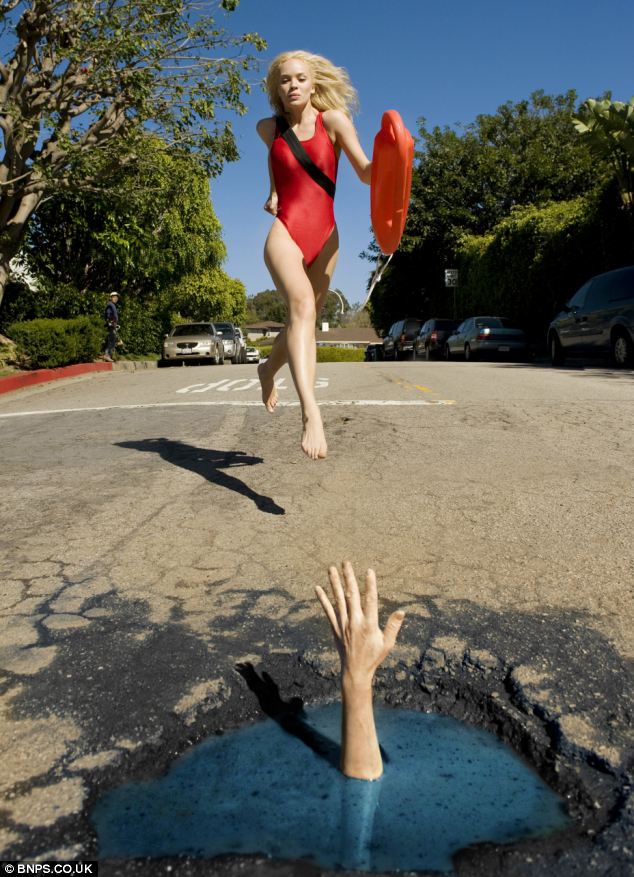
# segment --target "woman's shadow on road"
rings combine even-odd
[[[167,462],[193,472],[213,483],[251,499],[259,510],[269,514],[284,515],[286,510],[280,506],[270,497],[259,494],[238,478],[223,470],[260,464],[264,462],[263,458],[248,455],[240,451],[222,451],[198,448],[179,441],[162,438],[150,438],[136,441],[116,442],[117,446],[157,454]]]

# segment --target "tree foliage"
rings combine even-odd
[[[634,243],[627,218],[619,207],[613,186],[608,186],[605,191],[543,206],[531,205],[516,209],[487,235],[465,235],[456,257],[462,280],[460,302],[461,314],[493,311],[517,320],[540,341],[545,341],[545,329],[555,313],[588,278],[609,269],[631,264],[634,260]]]
[[[122,167],[107,192],[62,192],[41,204],[30,225],[22,255],[37,284],[33,290],[15,290],[11,285],[0,309],[0,324],[46,316],[71,317],[83,314],[101,314],[108,292],[121,292],[122,337],[130,353],[158,352],[163,334],[178,316],[197,320],[232,319],[239,322],[244,314],[246,293],[241,282],[230,277],[220,268],[226,254],[219,224],[210,201],[208,176],[193,156],[169,149],[156,135],[147,135],[141,143],[140,162]]]
[[[211,206],[208,177],[195,159],[187,154],[171,150],[154,134],[139,141],[139,161],[131,166],[124,166],[113,177],[108,191],[84,192],[62,192],[42,204],[35,214],[26,236],[23,255],[31,271],[47,286],[65,284],[80,290],[132,292],[139,294],[153,293],[179,280],[185,273],[194,274],[206,268],[219,266],[226,255],[219,223]]]
[[[259,321],[286,322],[288,313],[286,304],[281,294],[276,290],[265,290],[247,299],[247,306],[250,320],[254,322]],[[342,307],[344,313],[350,310],[350,305],[345,296],[340,289],[328,292],[321,314],[317,314],[317,322],[326,321],[335,326],[340,322]]]
[[[623,205],[634,215],[634,97],[627,103],[605,99],[600,100],[588,99],[582,104],[573,119],[575,129],[587,142],[592,153],[601,160],[607,161],[617,178]]]
[[[171,146],[197,155],[209,174],[217,174],[225,160],[236,159],[237,153],[227,113],[244,113],[243,95],[250,88],[245,75],[255,62],[248,49],[261,50],[265,44],[256,34],[231,35],[215,20],[237,6],[237,0],[163,0],[158,4],[151,0],[0,0],[0,28],[5,42],[12,38],[12,47],[0,66],[0,125],[5,150],[0,163],[0,298],[8,276],[9,262],[20,247],[26,224],[44,196],[62,189],[93,189],[107,186],[123,165],[137,162],[139,143],[148,126]]]

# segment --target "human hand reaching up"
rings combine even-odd
[[[401,610],[394,611],[387,621],[384,631],[380,630],[378,614],[378,593],[375,573],[370,568],[366,573],[364,597],[362,601],[352,564],[345,560],[342,566],[344,583],[343,587],[337,568],[331,565],[328,571],[334,599],[334,607],[323,589],[318,585],[315,590],[330,624],[341,661],[342,676],[357,683],[371,682],[378,667],[394,647],[405,613]]]
[[[375,727],[372,703],[372,683],[377,668],[393,648],[405,615],[401,609],[391,613],[383,632],[380,628],[378,617],[378,594],[374,570],[367,570],[364,597],[362,601],[352,564],[346,560],[342,565],[343,586],[336,566],[331,566],[328,571],[334,599],[334,607],[322,587],[316,586],[316,593],[330,624],[341,661],[342,719],[341,770],[347,776],[365,780],[377,779],[382,773],[382,761]]]

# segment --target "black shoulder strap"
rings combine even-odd
[[[314,163],[289,125],[287,120],[282,116],[277,116],[276,122],[282,136],[288,145],[295,157],[312,179],[320,185],[327,193],[334,200],[336,184]]]

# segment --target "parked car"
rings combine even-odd
[[[215,364],[220,364],[224,363],[225,353],[223,341],[214,323],[190,323],[176,325],[164,338],[162,354],[162,365],[170,365],[176,362],[197,361],[207,360]]]
[[[568,356],[611,356],[613,363],[619,367],[634,365],[634,265],[601,274],[590,279],[580,288],[550,324],[547,337],[552,365],[562,365]]]
[[[417,319],[409,318],[397,321],[393,324],[387,334],[383,339],[383,358],[387,359],[391,358],[395,360],[407,353],[411,354],[413,350],[414,341],[419,332],[422,325],[422,321]]]
[[[245,350],[245,361],[259,363],[260,361],[260,353],[259,349],[251,346],[247,346]]]
[[[509,320],[503,317],[495,316],[477,316],[465,319],[448,338],[445,344],[445,357],[448,361],[453,356],[462,356],[467,360],[488,356],[512,355],[519,358],[528,358],[530,351],[527,335]]]
[[[229,359],[234,364],[244,362],[244,353],[246,346],[240,329],[230,322],[215,322],[216,328],[222,337],[224,348],[224,353],[225,359]]]
[[[364,361],[369,362],[379,361],[383,359],[383,343],[371,343],[366,346],[364,353]]]
[[[414,359],[419,357],[430,361],[433,357],[443,355],[447,338],[454,332],[459,324],[457,320],[433,318],[428,320],[424,323],[414,341],[413,354]]]

